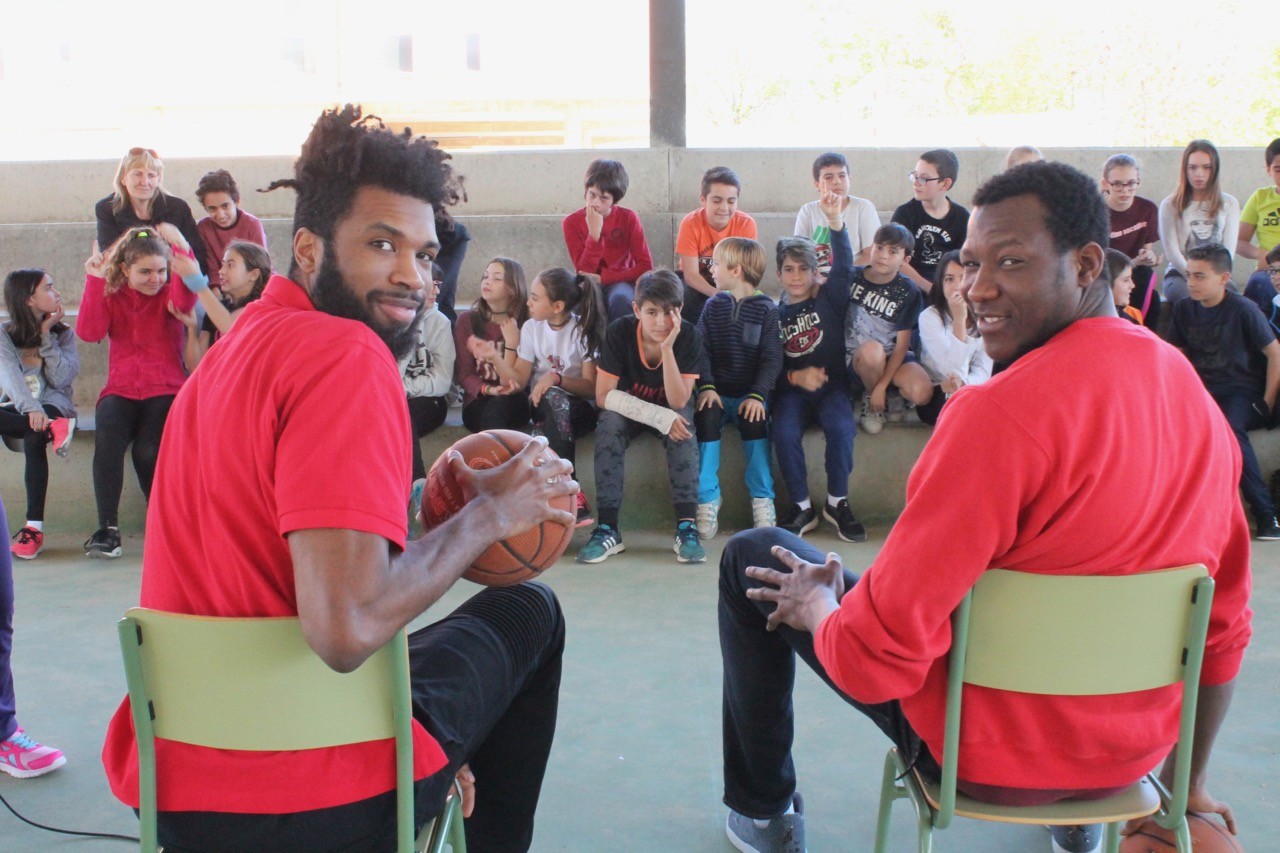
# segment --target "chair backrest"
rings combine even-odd
[[[1050,695],[1099,695],[1134,692],[1182,683],[1178,780],[1173,795],[1184,807],[1200,671],[1214,585],[1203,564],[1122,576],[1064,576],[997,570],[985,571],[954,613],[944,744],[941,810],[935,825],[946,826],[954,806],[963,685],[967,683],[1015,692]]]
[[[139,749],[143,850],[154,849],[155,792],[154,737],[212,748],[254,751],[297,750],[396,738],[398,811],[401,850],[413,849],[412,741],[406,636],[403,631],[351,673],[338,673],[326,665],[307,644],[297,618],[223,618],[192,616],[133,607],[118,626]]]

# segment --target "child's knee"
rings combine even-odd
[[[915,405],[921,405],[927,403],[932,398],[933,388],[932,382],[921,366],[915,363],[909,363],[901,366],[894,376],[894,383],[899,389],[903,397]]]
[[[696,437],[699,442],[716,441],[721,440],[724,417],[724,408],[717,404],[696,411],[694,417]]]

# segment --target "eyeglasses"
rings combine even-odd
[[[1129,190],[1134,190],[1140,185],[1140,181],[1136,180],[1125,181],[1127,182],[1108,181],[1108,185],[1111,189],[1116,191]]]
[[[926,185],[931,182],[944,180],[940,177],[928,177],[913,171],[907,174],[909,183],[916,184],[924,184]]]
[[[1280,267],[1268,267],[1266,270],[1269,275],[1273,278],[1280,276]]]

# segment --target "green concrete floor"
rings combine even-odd
[[[596,567],[564,562],[545,576],[565,605],[569,627],[559,729],[539,812],[535,851],[729,851],[720,801],[719,658],[715,626],[715,562],[726,535],[713,540],[709,562],[687,567],[675,563],[667,535],[627,533],[628,551]],[[68,754],[68,766],[46,777],[21,781],[0,775],[0,793],[25,815],[56,826],[134,834],[137,820],[109,794],[99,758],[105,724],[125,690],[113,622],[136,600],[142,539],[126,538],[126,557],[112,563],[84,560],[78,536],[52,536],[48,550],[35,561],[16,565],[17,602],[15,663],[20,719],[33,736],[57,745]],[[1280,680],[1280,544],[1260,544],[1255,555],[1255,634],[1228,724],[1216,747],[1211,790],[1235,808],[1245,849],[1265,850],[1280,788],[1280,731],[1276,711]],[[859,851],[871,848],[880,768],[887,745],[881,734],[804,669],[798,680],[796,761],[807,808],[808,847],[814,851]],[[1049,851],[1048,835],[1041,828],[991,825],[961,820],[938,838],[940,849],[958,851]],[[131,850],[124,842],[73,839],[33,829],[0,811],[0,851]],[[823,528],[813,538],[820,548],[835,549],[855,570],[867,566],[884,540],[885,528],[872,529],[873,542],[856,546],[841,543]],[[894,851],[913,850],[908,806],[899,803],[894,822]],[[463,582],[438,607],[443,614],[474,589]]]

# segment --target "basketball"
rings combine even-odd
[[[467,465],[473,469],[490,469],[498,466],[522,450],[532,437],[512,430],[497,429],[474,434],[458,440],[434,462],[427,475],[420,516],[424,528],[429,530],[456,514],[467,501],[448,464],[450,451],[458,451]],[[564,553],[574,533],[573,526],[548,521],[538,524],[515,536],[495,542],[481,554],[463,575],[465,579],[487,586],[505,586],[536,578]],[[552,504],[573,514],[576,505],[573,494],[555,499]],[[539,465],[560,458],[549,448],[545,448],[537,461]]]
[[[1187,817],[1194,853],[1243,853],[1243,848],[1236,837],[1231,834],[1219,819],[1190,812]],[[1147,819],[1134,834],[1122,839],[1120,846],[1121,853],[1165,853],[1178,850],[1173,832],[1160,827],[1154,819]]]

